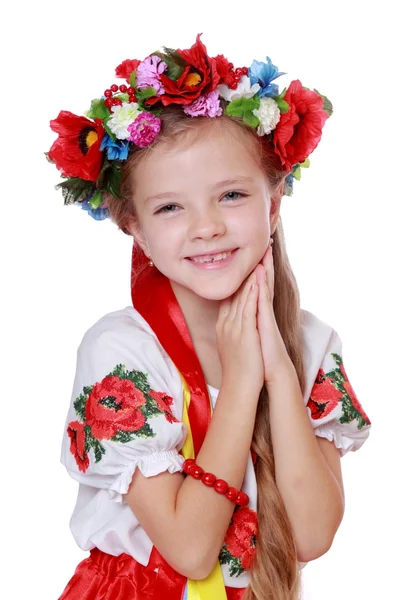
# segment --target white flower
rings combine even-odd
[[[125,102],[121,105],[112,106],[112,111],[113,115],[107,123],[111,131],[116,135],[117,139],[124,140],[129,139],[130,133],[128,130],[128,126],[135,120],[139,113],[138,104],[134,102],[128,103]]]
[[[260,100],[260,107],[257,109],[253,109],[253,114],[259,119],[260,123],[257,129],[258,136],[262,136],[268,134],[274,129],[278,123],[280,119],[281,114],[278,106],[274,99],[269,97],[262,97]]]
[[[230,89],[227,85],[223,84],[219,84],[217,88],[219,95],[227,101],[231,102],[240,98],[251,98],[257,93],[260,88],[259,84],[257,83],[250,85],[250,79],[247,75],[243,75],[240,80],[236,89]]]

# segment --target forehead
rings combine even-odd
[[[162,142],[155,146],[136,166],[133,173],[135,195],[141,196],[163,192],[167,186],[169,191],[177,191],[181,188],[187,188],[195,184],[212,185],[218,181],[243,176],[251,177],[256,180],[265,180],[257,154],[257,144],[237,127],[222,126],[213,124],[209,127],[200,127],[186,132],[175,139]]]

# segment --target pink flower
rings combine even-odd
[[[220,106],[219,95],[217,90],[208,93],[200,96],[190,104],[184,107],[184,112],[189,115],[193,117],[200,116],[208,116],[210,117],[221,116],[223,111]]]
[[[164,94],[164,89],[160,80],[160,75],[163,73],[167,66],[158,56],[148,56],[138,67],[136,73],[136,88],[141,89],[151,87],[155,89],[158,95]]]
[[[129,134],[128,140],[133,142],[137,146],[143,148],[152,143],[157,136],[161,129],[161,119],[150,113],[146,112],[141,112],[136,118],[128,127]]]

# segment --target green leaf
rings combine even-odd
[[[103,126],[106,132],[113,141],[116,141],[116,136],[111,130],[108,125],[108,121],[111,117],[110,115],[109,118],[108,117],[107,121],[103,121]]]
[[[83,201],[93,191],[94,187],[94,183],[75,177],[71,177],[60,183],[56,185],[56,189],[61,189],[63,196],[65,205],[72,204],[77,201]]]
[[[136,88],[136,70],[132,72],[130,76],[130,85],[132,88]]]
[[[163,414],[163,412],[158,406],[154,399],[151,399],[151,402],[148,400],[145,405],[141,407],[141,411],[145,417],[147,419],[151,418],[157,415]]]
[[[136,436],[146,438],[153,437],[157,436],[156,435],[153,431],[148,423],[146,423],[143,427],[135,432]]]
[[[107,158],[104,158],[103,164],[98,176],[96,183],[97,190],[98,189],[103,189],[105,186],[106,172],[111,168],[111,164],[108,160]]]
[[[94,99],[91,103],[91,108],[85,113],[87,117],[93,119],[98,118],[103,120],[107,118],[110,114],[108,109],[104,103],[104,99]]]
[[[300,181],[301,177],[301,169],[299,165],[292,173],[294,178],[299,181]]]
[[[331,353],[331,355],[334,360],[338,366],[339,368],[343,361],[342,358],[339,354],[335,353]]]
[[[127,443],[135,439],[134,432],[127,432],[119,430],[116,435],[111,438],[111,441],[122,443]]]
[[[250,126],[250,127],[257,128],[259,124],[259,119],[254,115],[252,111],[245,111],[243,115],[243,120],[246,124]]]
[[[323,100],[323,109],[328,115],[329,118],[333,113],[333,106],[329,99],[325,96],[321,94],[314,88],[314,92],[316,92]]]
[[[273,98],[277,104],[282,114],[286,113],[289,109],[289,105],[284,99],[284,98],[286,94],[287,88],[284,88],[282,92],[277,96]]]
[[[232,556],[228,551],[226,545],[224,544],[220,551],[218,559],[220,564],[229,564],[232,558]]]
[[[310,166],[310,162],[309,158],[305,158],[307,159],[302,163],[300,163],[300,167],[303,168],[309,168]]]
[[[121,162],[115,160],[110,163],[110,169],[106,171],[105,188],[112,196],[119,199],[122,199],[120,189],[122,178],[122,167]]]
[[[187,61],[174,49],[164,47],[164,50],[167,55],[173,59],[176,63],[177,64],[183,67],[183,68],[187,66]]]
[[[119,99],[123,102],[128,102],[129,98],[129,94],[125,93],[119,93],[121,94],[117,94],[115,97]],[[110,114],[109,112],[108,114]]]
[[[119,364],[118,364],[109,375],[110,376],[116,376],[122,378],[127,378],[126,375],[126,369],[125,365]]]
[[[74,402],[74,407],[78,417],[84,422],[86,418],[85,414],[85,410],[87,399],[88,398],[84,395],[82,394],[78,396]]]
[[[139,102],[140,101],[147,99],[156,95],[157,91],[153,87],[149,87],[142,90],[136,90],[135,94]]]
[[[229,116],[239,117],[244,118],[244,114],[252,111],[259,108],[260,104],[260,100],[258,96],[255,96],[251,98],[240,98],[231,102],[227,104],[225,111]]]
[[[184,71],[184,66],[181,65],[167,55],[160,52],[154,52],[153,54],[157,56],[163,60],[167,65],[167,75],[171,80],[176,81],[181,76]]]
[[[279,97],[274,98],[274,99],[281,113],[284,114],[288,112],[290,107],[289,108],[289,104],[286,101]]]
[[[99,190],[97,190],[90,200],[89,203],[92,209],[96,209],[99,208],[102,203],[102,192]]]
[[[85,441],[87,445],[85,449],[87,453],[91,447],[94,451],[95,457],[95,462],[98,463],[106,451],[104,447],[99,440],[96,439],[93,435],[90,427],[85,425]]]

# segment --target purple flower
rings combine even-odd
[[[161,129],[161,119],[148,112],[141,112],[136,118],[128,127],[129,136],[128,140],[134,142],[135,145],[141,148],[145,147],[152,143],[157,136]]]
[[[200,116],[208,116],[210,117],[221,116],[223,111],[220,105],[218,92],[219,91],[215,90],[211,92],[200,96],[190,104],[185,106],[183,109],[186,114],[193,117]]]
[[[153,87],[156,91],[158,95],[164,94],[164,89],[160,80],[160,75],[163,73],[167,66],[158,56],[149,56],[141,62],[136,71],[136,87],[139,89],[143,89],[149,87]]]

